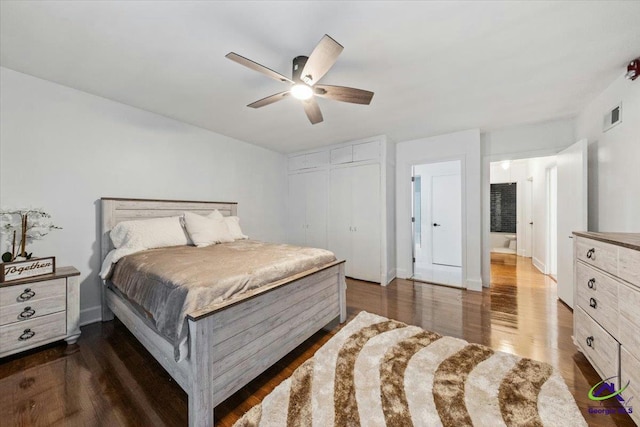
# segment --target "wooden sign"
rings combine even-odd
[[[36,258],[23,261],[17,261],[4,263],[0,263],[0,282],[8,282],[43,275],[55,273],[55,257],[45,257],[43,258]]]

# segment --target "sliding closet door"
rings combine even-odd
[[[351,179],[352,203],[352,255],[351,259],[353,276],[365,280],[376,282],[380,282],[381,278],[381,216],[380,167],[377,163],[350,168],[352,173]]]
[[[331,169],[330,174],[329,205],[328,233],[329,243],[329,248],[336,256],[340,260],[346,260],[345,270],[346,276],[353,276],[352,272],[353,264],[351,257],[352,222],[351,218],[352,202],[351,177],[351,168],[345,168]]]

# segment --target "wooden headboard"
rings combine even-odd
[[[180,201],[172,200],[110,198],[102,197],[101,202],[102,227],[101,232],[101,260],[103,260],[109,251],[113,248],[109,233],[114,226],[123,221],[157,218],[182,215],[186,211],[205,215],[218,209],[223,216],[237,216],[237,202]]]

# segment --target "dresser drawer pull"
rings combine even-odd
[[[25,341],[32,338],[36,333],[30,329],[25,329],[23,333],[20,335],[19,340],[21,341]]]
[[[596,280],[597,279],[593,278],[588,281],[588,288],[591,289],[595,289],[595,286]]]
[[[588,346],[593,348],[594,337],[592,336],[590,336],[586,338],[587,347]]]
[[[33,310],[30,306],[26,306],[23,311],[19,314],[19,318],[22,319],[27,319],[31,317],[35,314],[35,310]]]
[[[595,259],[595,248],[592,248],[588,250],[586,256],[589,259]]]
[[[33,292],[30,288],[26,288],[19,297],[20,300],[22,301],[26,301],[30,299],[36,295],[34,291]]]
[[[590,304],[589,302],[590,307],[594,308],[595,310],[597,307],[597,302],[594,298],[590,298]]]

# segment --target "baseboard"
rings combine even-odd
[[[467,279],[466,282],[466,288],[467,290],[476,291],[482,291],[483,284],[481,279]]]
[[[385,286],[389,284],[390,282],[396,278],[396,271],[398,271],[394,268],[395,269],[392,269],[387,272],[386,283],[384,284]]]
[[[534,257],[532,257],[532,262],[533,264],[541,273],[546,274],[547,274],[545,264],[541,262],[541,261]]]
[[[93,323],[100,322],[102,318],[102,306],[95,306],[80,310],[80,326],[84,326]]]
[[[407,279],[411,277],[412,275],[412,273],[410,273],[403,269],[398,268],[394,271],[396,272],[396,277],[402,279]]]

